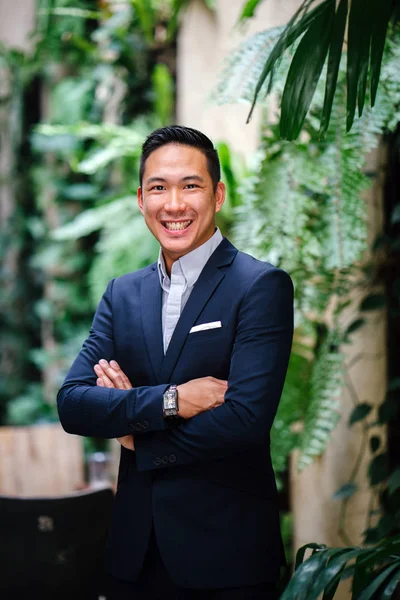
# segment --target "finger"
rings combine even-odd
[[[94,366],[94,370],[99,379],[100,378],[105,375],[105,373],[102,368],[99,364],[97,364]]]
[[[96,385],[100,387],[104,387],[106,385],[103,382],[102,378],[98,378],[96,381]]]
[[[106,375],[112,382],[114,387],[121,389],[126,389],[122,378],[120,374],[115,371],[105,359],[102,359],[98,362]]]
[[[101,367],[99,368],[98,369],[99,365],[95,365],[94,369],[97,375],[98,375],[98,379],[101,379],[104,387],[112,388],[116,387],[113,382],[105,373]]]
[[[121,378],[125,389],[132,389],[132,385],[129,379],[123,371],[117,362],[117,361],[113,360],[111,361],[110,362],[110,366]]]
[[[99,364],[95,365],[94,369],[98,377],[102,382],[102,385],[98,384],[96,380],[96,384],[102,387],[105,387],[112,388],[116,387],[111,379],[109,378],[101,367]]]

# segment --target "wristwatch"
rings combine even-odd
[[[177,385],[171,383],[166,390],[163,395],[163,417],[169,420],[174,420],[179,418],[178,411],[179,410],[178,403],[178,396]]]

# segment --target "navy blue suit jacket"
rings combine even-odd
[[[161,290],[156,264],[110,281],[97,310],[90,333],[58,393],[58,407],[61,423],[66,431],[73,434],[112,438],[134,433],[135,453],[122,447],[117,490],[106,558],[107,569],[116,577],[135,581],[142,566],[153,521],[161,555],[172,579],[180,586],[210,588],[250,585],[278,579],[280,565],[284,562],[279,523],[278,498],[270,455],[270,431],[282,391],[290,353],[293,331],[293,284],[285,271],[240,252],[225,237],[205,266],[181,315],[165,356],[163,352],[161,316]],[[167,426],[162,415],[162,395],[169,383],[180,384],[206,375],[229,381],[224,404],[171,427]],[[100,358],[116,359],[135,387],[129,391],[97,387],[93,366]],[[189,333],[193,325],[221,321],[223,327]]]

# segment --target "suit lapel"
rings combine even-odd
[[[162,295],[158,272],[155,265],[155,269],[143,278],[141,284],[141,313],[144,336],[145,341],[156,381],[161,381],[159,378],[160,370],[163,360],[164,355],[163,350],[162,323]]]
[[[188,334],[191,328],[195,323],[199,315],[215,290],[225,276],[225,272],[220,268],[230,264],[237,253],[237,249],[225,238],[212,255],[201,273],[183,310],[175,329],[162,364],[160,375],[160,381],[168,382],[172,374],[179,357]]]

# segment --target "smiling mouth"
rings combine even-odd
[[[173,221],[162,221],[162,224],[167,230],[172,231],[181,231],[186,229],[190,226],[193,221],[191,220],[187,220],[185,221],[179,221],[181,222]]]

